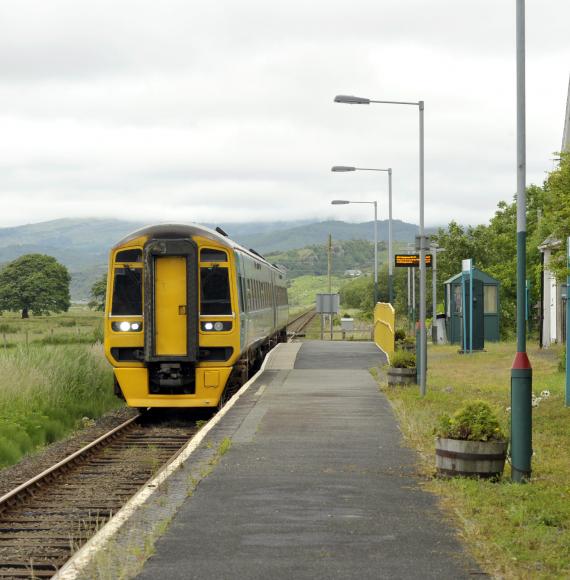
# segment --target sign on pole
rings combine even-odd
[[[340,297],[338,293],[334,294],[326,294],[317,294],[316,301],[316,307],[317,313],[324,314],[338,314],[340,311]]]

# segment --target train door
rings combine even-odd
[[[145,302],[144,307],[145,361],[165,363],[175,362],[186,363],[195,363],[198,358],[198,264],[197,245],[190,239],[155,239],[146,243],[144,251],[145,272],[144,277]]]
[[[155,320],[156,354],[160,356],[174,355],[181,356],[187,355],[187,294],[186,290],[187,282],[186,272],[187,268],[187,258],[183,256],[167,256],[155,258]]]

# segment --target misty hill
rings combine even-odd
[[[39,253],[51,255],[67,266],[72,275],[72,296],[74,300],[87,299],[91,285],[106,269],[109,249],[121,238],[146,224],[139,222],[110,219],[61,219],[51,221],[0,229],[0,265],[28,253]],[[373,240],[373,222],[353,223],[339,221],[317,222],[290,221],[286,222],[260,222],[219,224],[234,239],[248,248],[255,248],[259,253],[282,252],[314,245],[325,244],[329,233],[337,240]],[[401,242],[412,241],[417,231],[417,226],[394,219],[394,239]],[[379,221],[379,240],[387,240],[387,220]],[[205,224],[212,228],[218,224]]]

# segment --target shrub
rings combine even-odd
[[[397,329],[395,332],[394,339],[395,337],[395,341],[401,341],[406,339],[406,334],[405,330],[401,329]]]
[[[489,405],[484,401],[474,401],[467,404],[456,412],[452,417],[446,414],[442,415],[435,430],[436,437],[474,441],[505,440],[505,435],[501,429],[500,425],[496,416]]]
[[[407,351],[397,351],[392,355],[390,363],[393,368],[416,368],[416,359],[415,354]]]

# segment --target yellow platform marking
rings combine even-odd
[[[156,343],[156,355],[164,356],[171,355],[187,355],[187,329],[186,304],[187,299],[186,280],[186,258],[181,256],[156,257],[155,268],[155,321]]]

